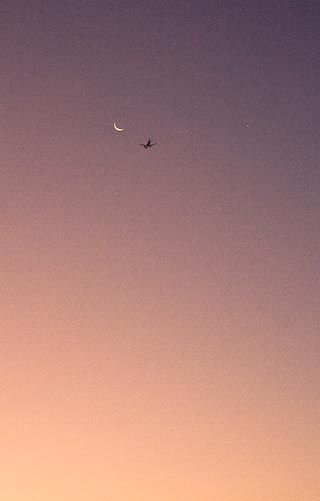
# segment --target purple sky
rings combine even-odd
[[[319,198],[320,8],[318,1],[294,1],[51,1],[2,1],[0,11],[1,222],[0,375],[2,379],[0,399],[4,422],[0,437],[7,454],[0,463],[6,479],[1,496],[9,501],[97,500],[222,501],[319,500],[320,485],[315,465],[319,458],[320,206]],[[138,146],[150,137],[158,144],[149,151]],[[113,128],[113,121],[125,130],[119,134]]]

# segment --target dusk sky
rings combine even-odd
[[[2,0],[0,8],[0,163],[1,280],[0,309],[0,499],[8,501],[320,501],[320,162],[320,5],[318,1],[260,0],[117,0]],[[139,145],[150,138],[158,144],[148,150]],[[124,131],[116,132],[114,122]]]

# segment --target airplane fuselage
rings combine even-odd
[[[141,144],[139,145],[141,145],[146,149],[150,148],[157,143],[151,143],[151,139],[150,138],[146,144],[139,143]]]

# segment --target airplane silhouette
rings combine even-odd
[[[145,144],[140,143],[138,144],[142,145],[145,149],[150,148],[156,144],[158,143],[151,143],[151,139],[149,138],[148,142]]]

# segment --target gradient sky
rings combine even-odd
[[[0,10],[0,142],[1,293],[0,298],[0,472],[0,498],[7,501],[319,501],[320,497],[319,459],[320,455],[320,234],[319,129],[320,93],[320,7],[318,1],[270,0],[146,1],[82,0],[28,1],[2,0]],[[148,151],[138,145],[150,136],[159,144]],[[126,130],[119,134],[111,127],[114,121]]]

